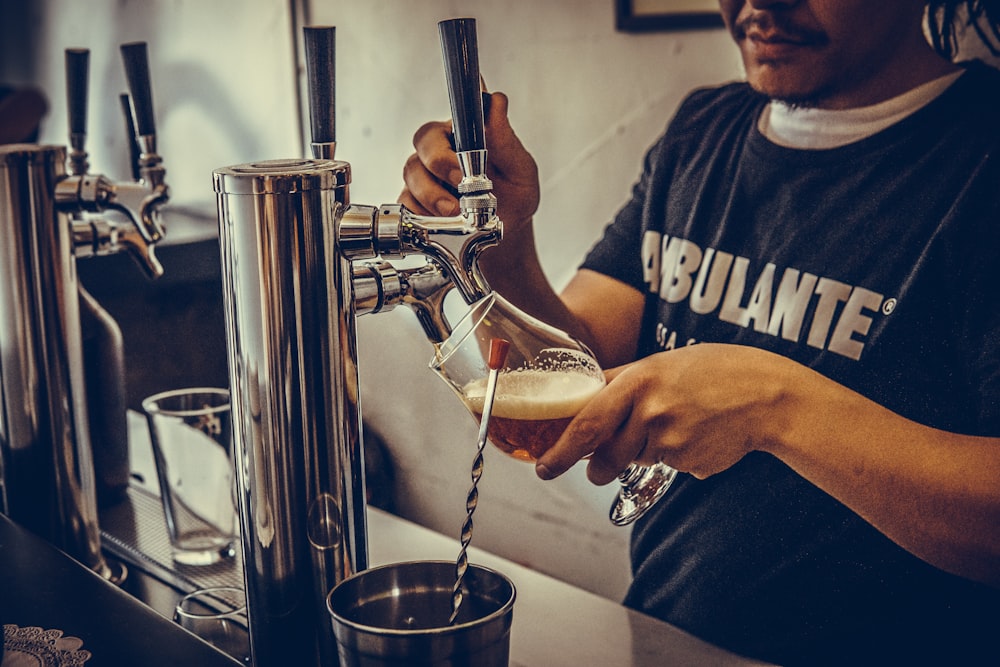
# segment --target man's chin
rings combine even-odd
[[[778,84],[756,77],[749,77],[748,82],[753,89],[775,101],[781,102],[793,108],[814,108],[822,106],[824,100],[827,96],[822,89],[805,86],[797,87],[789,86],[786,81]]]
[[[745,67],[747,74],[747,81],[754,90],[774,100],[780,101],[794,107],[812,107],[821,106],[828,97],[830,92],[828,88],[817,81],[816,68],[806,66],[806,63],[790,62],[786,60],[764,61],[759,60],[751,62],[745,59]]]

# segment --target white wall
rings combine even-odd
[[[300,145],[291,14],[286,0],[55,0],[0,0],[0,16],[4,17],[0,35],[0,79],[12,84],[30,82],[43,88],[51,105],[39,139],[43,143],[68,144],[64,49],[88,48],[90,52],[87,150],[93,172],[119,179],[129,176],[124,121],[117,96],[127,90],[119,45],[134,41],[147,41],[159,152],[163,156],[171,191],[171,208],[215,217],[212,172],[215,168],[268,157],[299,155]]]
[[[482,74],[490,87],[511,95],[511,121],[539,162],[544,192],[536,226],[541,257],[552,280],[561,287],[629,191],[645,149],[661,131],[684,93],[693,87],[740,76],[737,54],[722,30],[634,35],[614,32],[613,0],[324,0],[310,5],[311,23],[337,25],[338,158],[353,164],[352,200],[370,204],[395,201],[401,187],[401,169],[415,129],[425,120],[446,118],[449,112],[436,23],[444,18],[477,17]],[[214,218],[211,170],[245,161],[303,155],[296,104],[290,5],[286,0],[43,0],[0,0],[2,78],[40,82],[53,104],[41,140],[66,144],[63,48],[91,48],[90,152],[93,169],[121,178],[127,173],[121,116],[116,105],[124,83],[117,45],[131,40],[148,40],[161,153],[167,166],[174,207]],[[461,530],[476,432],[472,418],[426,366],[432,352],[410,311],[361,317],[360,334],[363,411],[367,422],[389,445],[396,464],[401,514],[457,538]],[[582,464],[557,481],[540,482],[529,465],[510,460],[489,448],[472,543],[612,598],[620,598],[628,582],[627,531],[610,525],[607,514],[614,488],[595,488],[585,480]]]

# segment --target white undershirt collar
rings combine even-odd
[[[772,142],[786,147],[802,149],[829,149],[839,147],[868,137],[892,125],[926,105],[947,89],[963,72],[959,71],[935,79],[893,98],[871,106],[840,110],[794,107],[779,101],[772,101],[765,108],[758,122],[759,131]]]

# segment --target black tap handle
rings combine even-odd
[[[310,109],[311,135],[313,144],[324,144],[336,142],[335,103],[335,27],[304,27],[304,41]]]
[[[125,71],[135,116],[135,120],[139,135],[144,136],[155,135],[155,124],[147,52],[147,46],[145,42],[136,42],[122,45],[121,50],[124,62]]]
[[[130,96],[123,92],[119,97],[121,107],[125,121],[126,129],[126,137],[128,148],[130,170],[133,180],[138,181],[141,176],[140,161],[141,153],[141,149],[138,142],[133,109]]]
[[[485,149],[484,120],[475,18],[448,19],[438,23],[451,105],[456,150],[460,152]]]
[[[73,48],[65,50],[65,59],[67,94],[69,129],[70,135],[85,135],[87,131],[87,113],[89,70],[89,49]]]

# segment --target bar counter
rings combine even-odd
[[[168,559],[157,564],[153,547],[166,541],[147,436],[142,418],[130,413],[130,443],[132,468],[136,475],[127,501],[110,513],[101,513],[102,529],[110,559],[125,561],[130,571],[123,590],[99,577],[0,514],[0,624],[60,631],[93,656],[84,667],[107,665],[197,665],[206,667],[239,664],[169,621],[175,602],[186,592],[203,583],[184,576],[183,568],[170,568]],[[729,653],[671,626],[607,599],[477,548],[474,539],[469,551],[470,562],[496,570],[513,580],[516,590],[511,640],[512,667],[548,667],[594,665],[637,667],[657,665],[740,666],[764,664]],[[370,566],[415,560],[455,560],[460,546],[457,536],[446,536],[370,506],[367,510]],[[242,582],[242,568],[238,557],[214,570],[195,568],[215,585]]]
[[[474,547],[469,548],[469,561],[501,572],[512,580],[516,588],[511,640],[511,667],[580,667],[590,665],[603,665],[619,667],[643,667],[657,665],[740,666],[765,664],[734,655],[696,638],[668,624],[628,609],[612,601]],[[457,537],[448,537],[376,509],[368,508],[369,553],[372,565],[421,559],[452,560],[458,555],[459,543]]]
[[[64,637],[79,639],[79,648],[93,654],[91,665],[197,665],[206,667],[237,664],[163,617],[168,609],[152,609],[89,571],[0,514],[0,623],[60,631]],[[511,640],[511,665],[517,667],[546,667],[592,665],[639,666],[668,664],[733,666],[762,664],[735,656],[691,636],[674,627],[628,609],[616,603],[473,547],[470,551],[470,561],[496,570],[511,578],[517,589]],[[420,559],[451,560],[457,555],[457,541],[377,509],[368,508],[371,565]],[[129,577],[142,577],[133,567]]]
[[[45,667],[81,666],[86,667],[118,666],[173,667],[179,665],[196,665],[200,667],[232,667],[239,664],[67,556],[0,513],[0,625],[4,626],[6,647],[2,665],[39,665]]]

